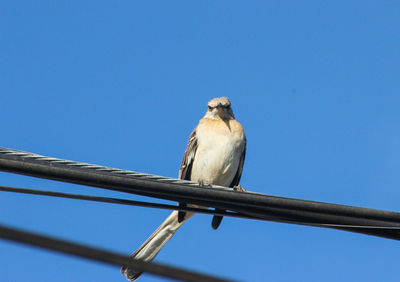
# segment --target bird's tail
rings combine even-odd
[[[194,215],[194,213],[187,212],[184,221],[178,222],[178,211],[173,211],[167,218],[147,240],[129,257],[141,260],[148,262],[152,261],[162,248],[167,242],[182,225],[185,221]],[[121,273],[126,276],[128,280],[134,281],[143,273],[136,270],[125,266],[121,267]]]

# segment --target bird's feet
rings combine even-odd
[[[198,181],[199,187],[206,187],[210,188],[213,186],[210,184],[205,184],[203,180],[200,180]]]
[[[237,186],[236,184],[233,188],[235,191],[244,192],[247,190],[239,184]]]

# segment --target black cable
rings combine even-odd
[[[139,201],[130,200],[115,198],[95,196],[84,195],[50,191],[23,188],[13,187],[0,185],[0,191],[34,195],[49,196],[53,197],[73,199],[90,201],[108,203],[124,205],[145,207],[162,209],[171,210],[175,210],[200,213],[214,215],[219,215],[251,219],[260,219],[251,216],[233,212],[225,211],[221,211],[209,210],[204,208],[200,208],[182,207],[177,205],[173,205],[154,203]]]
[[[274,221],[308,225],[332,228],[400,240],[400,213],[319,202],[277,197],[262,194],[247,192],[236,192],[228,188],[222,189],[195,186],[181,183],[166,182],[166,178],[93,165],[79,163],[53,158],[49,158],[15,150],[0,148],[0,170],[21,174],[78,184],[170,200],[178,202],[187,203],[233,211],[255,217]]]
[[[156,263],[151,263],[138,260],[114,252],[106,251],[101,249],[90,247],[54,238],[16,229],[0,225],[0,237],[12,241],[27,244],[33,246],[44,248],[50,250],[85,258],[113,265],[121,267],[123,265],[131,267],[144,272],[159,276],[166,277],[178,280],[198,282],[209,281],[219,282],[228,281],[224,279],[211,276],[178,268]]]
[[[41,190],[33,189],[20,188],[0,185],[0,191],[36,195],[47,196],[63,198],[83,200],[107,203],[154,208],[173,210],[177,210],[200,213],[206,214],[219,215],[251,219],[260,220],[277,221],[275,222],[298,224],[319,227],[344,228],[363,228],[386,229],[395,229],[400,230],[400,227],[365,226],[360,226],[329,224],[318,223],[320,224],[295,221],[277,217],[268,217],[258,218],[243,214],[226,211],[222,211],[216,212],[217,211],[198,208],[185,207],[174,205],[162,204],[145,202],[114,198],[83,195]]]

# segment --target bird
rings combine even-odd
[[[230,100],[226,97],[218,97],[210,100],[207,105],[208,109],[191,134],[183,157],[179,171],[178,179],[188,180],[199,183],[200,187],[211,184],[229,187],[233,187],[236,190],[245,191],[243,187],[239,185],[245,160],[246,150],[246,137],[242,125],[236,120],[232,110]],[[152,261],[166,243],[175,233],[194,213],[174,210],[167,218],[154,232],[130,257],[136,259],[148,262]],[[129,281],[134,281],[143,273],[129,267],[123,266],[120,271]],[[222,220],[222,216],[214,215],[212,222],[212,228],[217,229]],[[180,204],[182,207],[186,206],[185,202]],[[199,207],[197,206],[187,204],[191,207]]]

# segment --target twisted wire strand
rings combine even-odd
[[[55,163],[76,167],[90,169],[98,171],[104,171],[120,175],[143,179],[150,180],[157,182],[177,184],[182,184],[191,186],[195,187],[199,187],[199,183],[190,181],[150,174],[128,170],[115,168],[92,164],[87,163],[68,160],[45,156],[33,153],[6,148],[0,148],[0,154],[16,156],[24,158],[50,162],[51,163]],[[208,185],[207,183],[207,187],[226,190],[233,190],[231,188],[215,185]]]

